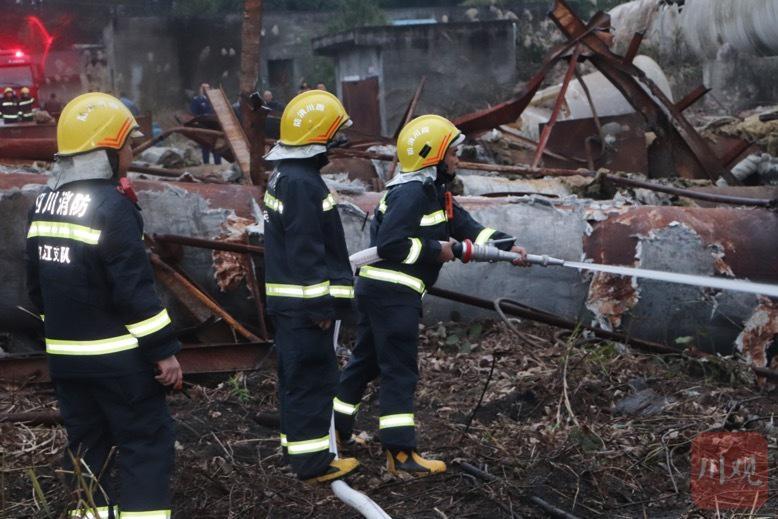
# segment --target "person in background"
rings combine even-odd
[[[141,112],[139,108],[133,100],[129,98],[125,92],[120,92],[120,98],[121,102],[129,109],[133,116],[139,116]]]
[[[206,116],[214,114],[213,108],[210,103],[205,92],[211,87],[208,83],[201,83],[199,90],[199,94],[192,99],[190,106],[191,113],[196,117]],[[202,160],[204,164],[209,164],[210,160],[211,148],[205,145],[201,145]],[[214,164],[221,165],[221,156],[216,153],[213,153],[214,159]]]
[[[265,90],[262,95],[263,101],[267,107],[271,109],[274,112],[283,112],[285,106],[281,103],[275,100],[271,91],[269,90]]]
[[[304,80],[302,80],[299,87],[299,93],[305,92],[311,90],[311,88],[308,83]]]
[[[327,87],[326,86],[323,82],[319,82],[318,84],[317,82],[316,88],[317,90],[328,91]]]
[[[43,108],[52,115],[59,114],[62,110],[62,104],[57,97],[56,93],[51,93],[49,98],[46,102]]]
[[[12,88],[8,87],[4,90],[1,107],[2,119],[4,124],[13,124],[19,122],[19,111],[18,100]]]
[[[20,97],[18,101],[19,113],[19,120],[22,122],[33,122],[33,105],[35,101],[35,98],[31,96],[30,88],[26,87],[22,87],[20,91]]]

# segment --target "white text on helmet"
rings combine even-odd
[[[309,104],[302,108],[297,112],[298,117],[294,119],[293,124],[296,127],[301,127],[302,121],[308,113],[315,111],[321,112],[325,111],[325,106],[321,102],[316,104]]]

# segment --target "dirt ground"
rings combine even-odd
[[[424,479],[399,479],[388,475],[377,438],[377,394],[374,386],[364,400],[356,426],[367,443],[349,452],[363,462],[359,473],[348,481],[354,488],[366,492],[394,518],[452,518],[549,517],[537,503],[539,499],[577,517],[606,518],[718,517],[715,511],[698,512],[690,496],[690,444],[695,435],[705,431],[754,431],[765,435],[769,446],[770,498],[758,511],[721,512],[719,517],[778,517],[778,479],[775,474],[778,431],[774,425],[775,394],[758,387],[749,369],[724,361],[642,354],[617,344],[572,336],[551,327],[518,323],[518,334],[501,323],[486,322],[466,327],[452,323],[421,330],[420,378],[416,410],[421,452],[447,461],[448,473]],[[337,500],[327,487],[313,488],[295,479],[282,465],[273,415],[276,409],[274,373],[267,371],[201,379],[188,385],[186,395],[171,395],[170,404],[177,427],[174,518],[355,518],[360,516]],[[0,423],[0,517],[61,517],[72,496],[56,476],[65,440],[63,428]],[[56,407],[50,387],[3,387],[0,393],[0,412],[39,411]],[[478,401],[495,357],[496,365],[488,391],[467,433],[465,425]],[[462,470],[465,462],[497,478],[490,482]]]

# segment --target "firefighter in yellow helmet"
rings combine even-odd
[[[0,112],[4,124],[13,124],[19,122],[19,110],[18,99],[15,94],[14,90],[10,87],[6,87],[3,92],[3,96],[0,105]]]
[[[352,458],[335,459],[331,452],[329,431],[334,397],[338,381],[338,369],[333,347],[333,322],[349,311],[353,299],[352,274],[342,226],[335,200],[320,176],[320,169],[327,163],[327,152],[339,130],[350,125],[350,119],[339,100],[329,92],[310,90],[298,95],[288,104],[282,115],[279,142],[265,158],[276,163],[265,196],[265,266],[267,310],[273,321],[278,359],[278,386],[281,422],[281,445],[292,469],[300,479],[313,483],[320,483],[344,476],[357,468],[358,462]]]
[[[513,237],[482,225],[454,201],[446,187],[457,171],[457,148],[466,138],[451,122],[437,115],[424,115],[409,122],[399,133],[397,144],[400,173],[387,184],[387,191],[376,208],[371,226],[371,246],[376,246],[381,262],[360,268],[356,289],[357,305],[359,313],[357,344],[343,373],[334,405],[338,436],[348,442],[352,435],[353,422],[368,382],[380,378],[380,410],[379,425],[380,439],[386,450],[388,470],[392,473],[403,472],[421,476],[444,472],[447,468],[444,462],[423,457],[418,453],[415,429],[414,394],[418,378],[417,349],[422,296],[436,281],[443,263],[454,260],[450,238],[484,244],[494,240],[497,247],[527,255],[523,248],[515,246]],[[515,263],[525,265],[525,257]]]
[[[38,195],[30,211],[30,223],[27,238],[27,280],[29,296],[39,310],[44,323],[46,351],[60,409],[68,435],[68,452],[82,457],[89,478],[99,478],[100,490],[93,493],[96,509],[71,510],[68,516],[118,518],[118,506],[122,518],[169,519],[171,514],[169,484],[174,458],[174,432],[165,399],[165,386],[181,386],[182,372],[175,355],[180,347],[169,316],[155,292],[154,281],[142,239],[143,225],[137,201],[124,175],[133,158],[129,138],[141,135],[134,117],[118,99],[103,93],[88,93],[73,99],[63,110],[57,126],[58,153],[50,186]],[[116,457],[110,454],[115,445],[118,449],[118,494],[109,479]]]
[[[22,87],[20,91],[20,96],[18,101],[19,115],[19,120],[22,122],[33,122],[33,106],[35,99],[31,95],[30,89],[27,87]]]

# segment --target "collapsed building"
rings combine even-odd
[[[658,64],[638,55],[643,34],[634,34],[624,55],[615,54],[595,33],[609,18],[604,12],[585,23],[561,0],[556,0],[549,15],[566,41],[547,56],[544,64],[513,98],[483,110],[459,116],[454,122],[472,139],[463,152],[459,201],[482,222],[514,234],[529,251],[564,259],[742,279],[778,285],[776,188],[768,185],[770,166],[760,166],[765,147],[740,135],[699,132],[683,113],[707,93],[702,86],[675,101]],[[263,312],[261,182],[252,183],[248,165],[262,159],[250,155],[252,135],[244,134],[222,90],[207,92],[217,113],[219,129],[207,128],[194,119],[136,147],[136,157],[174,132],[219,150],[241,176],[237,183],[137,161],[131,169],[144,213],[149,251],[166,300],[186,345],[180,361],[188,373],[251,369],[259,363],[270,339]],[[778,308],[774,300],[749,294],[704,289],[602,273],[535,267],[524,271],[497,264],[456,264],[444,267],[438,289],[430,291],[425,320],[473,320],[488,315],[473,299],[490,302],[505,295],[543,316],[584,326],[624,342],[636,341],[668,349],[690,346],[709,353],[738,354],[770,377],[778,366],[772,351],[778,330]],[[1,229],[6,246],[0,258],[3,301],[7,303],[2,378],[45,377],[45,365],[35,319],[16,307],[30,308],[25,296],[23,255],[27,209],[47,181],[47,169],[5,165],[0,180]],[[327,180],[337,195],[350,253],[369,246],[368,221],[395,166],[390,138],[352,132],[350,145],[334,150]],[[53,126],[4,127],[0,155],[3,160],[50,160],[56,150]],[[407,106],[401,121],[410,120],[426,87],[422,81]],[[565,71],[561,84],[540,90],[557,64]],[[320,46],[358,45],[359,33],[351,39],[341,37]],[[760,52],[776,54],[775,47],[756,45]],[[686,1],[686,12],[706,0]],[[750,175],[734,174],[754,162]],[[769,112],[761,123],[770,126]]]

